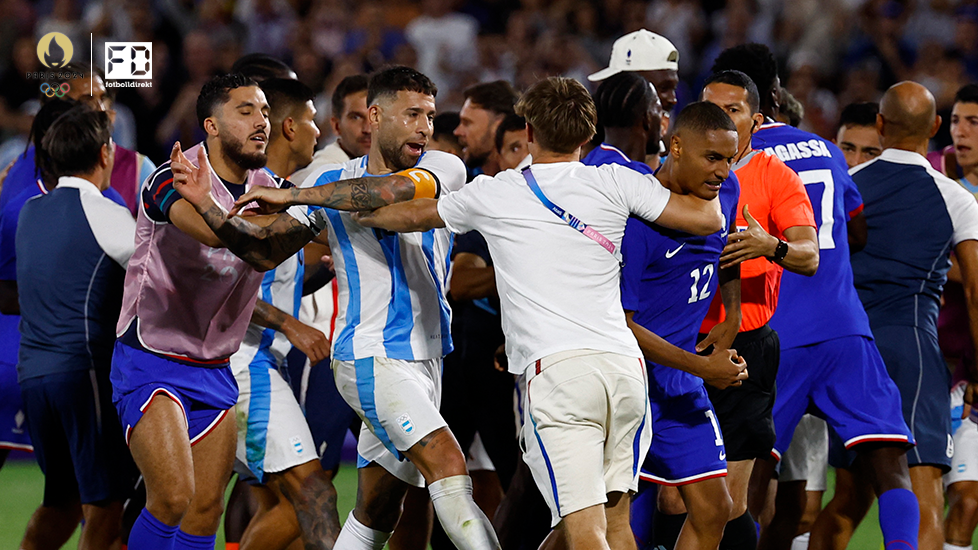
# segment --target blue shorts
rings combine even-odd
[[[951,375],[939,346],[936,333],[910,326],[884,326],[873,328],[876,343],[890,376],[896,384],[901,395],[903,416],[917,443],[916,447],[906,454],[910,466],[923,464],[939,466],[946,472],[950,469],[953,452],[953,439],[951,427],[950,400]]]
[[[134,428],[154,398],[161,394],[175,401],[182,409],[187,419],[189,440],[192,445],[207,435],[237,402],[238,388],[230,367],[208,368],[191,366],[169,360],[145,351],[134,348],[116,341],[112,359],[111,379],[113,390],[112,400],[120,415],[127,445]]]
[[[650,400],[652,421],[652,439],[651,446],[640,473],[641,480],[669,486],[679,486],[728,475],[724,443],[712,405],[705,388],[701,386],[695,390],[677,397]]]
[[[772,453],[778,461],[788,448],[798,423],[807,411],[824,418],[848,449],[865,442],[888,442],[912,447],[914,441],[901,412],[901,399],[897,387],[888,375],[879,352],[871,339],[861,336],[846,336],[807,346],[781,350],[781,366],[777,378],[777,394],[773,412],[777,437]]]
[[[52,374],[23,380],[21,387],[29,431],[34,444],[35,457],[45,476],[44,506],[63,506],[79,499],[84,504],[125,500],[135,485],[137,473],[121,433],[119,419],[111,403],[111,389],[108,370],[87,370]]]
[[[28,429],[25,423],[26,416],[24,410],[20,387],[17,380],[16,366],[0,361],[0,450],[22,450],[29,451],[33,450]]]

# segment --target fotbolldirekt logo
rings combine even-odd
[[[70,86],[68,82],[63,82],[59,85],[53,85],[46,82],[40,85],[40,91],[49,98],[56,97],[60,98],[65,96],[70,90]]]
[[[66,35],[56,32],[52,32],[43,36],[38,43],[37,50],[37,54],[40,61],[43,65],[50,69],[55,69],[62,68],[71,61],[73,54],[73,46],[70,40]]]

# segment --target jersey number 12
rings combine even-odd
[[[708,264],[699,269],[695,269],[691,271],[689,275],[693,280],[691,287],[691,295],[687,302],[691,304],[701,300],[705,300],[711,296],[709,289],[710,284],[715,268],[713,264]],[[700,282],[701,278],[704,281],[700,289]]]

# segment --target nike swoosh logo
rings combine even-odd
[[[726,459],[726,455],[725,451],[721,451],[719,455],[719,459],[721,460],[725,460]]]
[[[674,250],[669,251],[669,250],[666,251],[665,256],[667,259],[671,258],[677,254],[685,245],[685,243],[682,243],[679,247]]]

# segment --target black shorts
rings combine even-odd
[[[741,386],[719,390],[707,384],[708,394],[713,405],[722,433],[727,454],[725,459],[729,462],[769,457],[774,446],[776,433],[774,427],[772,412],[775,399],[775,384],[780,358],[780,345],[777,333],[766,324],[758,329],[737,334],[732,346],[747,363],[748,377]]]
[[[108,369],[59,373],[23,380],[21,386],[27,422],[38,463],[45,476],[43,505],[55,507],[67,505],[77,499],[83,504],[126,500],[134,486],[138,474],[125,442],[119,418],[111,399],[112,393]]]

